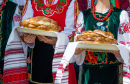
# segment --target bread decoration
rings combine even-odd
[[[24,28],[29,28],[42,30],[49,31],[54,31],[59,32],[59,30],[61,30],[60,26],[58,26],[57,22],[53,20],[43,16],[39,16],[35,17],[30,17],[29,19],[25,20],[21,23]]]
[[[77,36],[76,39],[76,41],[84,41],[86,43],[90,43],[103,44],[115,44],[118,42],[116,41],[118,40],[114,39],[114,35],[110,32],[106,32],[101,30],[95,30],[93,31],[89,30],[82,33],[82,34]]]

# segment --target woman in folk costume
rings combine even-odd
[[[26,34],[25,33],[23,37],[26,44],[27,42],[30,48],[33,48],[33,53],[30,57],[29,53],[27,57],[28,73],[29,71],[28,75],[30,76],[30,84],[37,83],[48,84],[52,83],[51,84],[55,82],[56,73],[57,69],[58,69],[61,58],[63,54],[63,52],[58,52],[58,53],[54,55],[54,45],[56,44],[57,38],[48,37],[50,38],[48,38],[44,36],[38,35]],[[69,39],[71,39],[75,30],[74,27],[74,6],[75,0],[31,0],[33,1],[28,0],[26,6],[26,10],[23,14],[23,19],[21,20],[25,20],[29,18],[29,17],[44,16],[54,20],[57,21],[58,25],[62,28],[61,29],[60,33],[63,33],[67,35]],[[70,63],[68,67],[69,68],[65,70],[68,71],[69,75],[64,77],[62,83],[65,84],[76,84],[76,80],[74,67],[73,63]],[[35,46],[34,44],[35,41]],[[54,68],[51,67],[53,66]],[[57,68],[55,68],[56,66]]]
[[[127,12],[121,9],[115,8],[110,2],[110,0],[97,0],[97,4],[92,7],[94,8],[91,8],[80,13],[78,17],[76,28],[77,32],[77,34],[81,34],[85,29],[85,31],[90,30],[94,31],[93,30],[97,29],[105,31],[110,32],[114,35],[114,38],[118,40],[118,44],[120,45],[124,44],[125,45],[122,49],[118,47],[120,49],[120,53],[119,51],[111,51],[107,53],[106,52],[102,52],[98,53],[99,52],[94,52],[90,51],[84,52],[83,49],[76,49],[75,54],[80,59],[82,60],[76,63],[78,64],[82,64],[82,73],[81,73],[79,78],[81,78],[80,84],[119,84],[118,81],[118,66],[122,63],[124,63],[123,72],[124,77],[123,78],[123,84],[129,84],[130,82],[130,74],[129,67],[130,61],[129,63],[130,58],[129,53],[130,52],[129,45],[129,38],[130,40],[129,33],[129,24],[126,23],[130,20],[129,19]],[[125,25],[126,24],[128,25]]]
[[[97,3],[97,0],[76,0],[78,1],[79,9],[80,11],[84,11],[85,10],[93,7],[93,5]],[[114,7],[115,7],[127,10],[128,11],[129,11],[128,9],[129,7],[129,3],[128,5],[129,1],[130,0],[110,0]]]
[[[0,0],[0,84],[2,84],[3,80],[3,71],[4,59],[5,49],[8,39],[13,28],[14,28],[19,25],[19,22],[21,18],[20,17],[20,12],[18,8],[17,4],[14,3],[7,0]]]

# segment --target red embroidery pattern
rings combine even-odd
[[[56,4],[52,5],[49,6],[51,7],[43,7],[46,5],[42,3],[44,3],[44,1],[42,0],[35,0],[34,3],[35,3],[37,7],[36,8],[37,11],[42,11],[44,15],[48,16],[52,16],[55,12],[59,14],[63,12],[64,8],[67,4],[67,1],[65,0],[58,0],[58,2]]]
[[[127,32],[129,29],[127,25],[125,25],[124,28],[125,31]]]
[[[5,76],[3,78],[4,83],[13,82],[14,81],[27,80],[28,78],[28,74],[26,73],[20,73],[22,74],[17,74]]]
[[[88,54],[86,54],[86,58],[89,62],[90,63],[97,63],[98,59],[98,56],[96,56],[93,54],[92,53],[94,52],[88,51]]]
[[[123,41],[118,42],[124,45],[125,45],[127,44]]]
[[[14,21],[20,21],[21,19],[20,15],[15,15],[14,17]]]
[[[123,23],[122,22],[119,28],[119,34],[130,33],[130,22],[127,22],[127,24]]]

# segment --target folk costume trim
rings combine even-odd
[[[58,0],[55,5],[54,2],[56,0],[52,1],[54,0],[46,0],[44,3],[44,0],[34,0],[34,4],[36,4],[35,9],[38,11],[42,11],[42,13],[46,16],[51,16],[55,13],[58,13],[59,14],[63,12],[65,6],[67,6],[67,0]],[[46,4],[46,5],[45,6],[45,4]],[[52,4],[53,4],[53,5],[52,6]]]
[[[91,65],[89,66],[94,65],[100,65],[101,68],[103,64],[115,64],[118,63],[116,64],[120,63],[116,60],[114,61],[110,61],[109,63],[108,56],[107,52],[101,52],[97,53],[97,52],[88,51],[86,55],[86,58],[84,62],[85,65]]]
[[[2,10],[5,5],[6,7],[6,2],[8,2],[8,0],[4,1],[6,0],[3,0],[2,5],[0,8],[0,51],[1,53],[1,48],[2,36],[1,37],[2,33],[2,30],[1,32],[2,26],[2,17],[3,11]],[[0,52],[0,56],[1,58],[1,54]]]
[[[6,2],[8,2],[8,0],[3,0],[2,5],[0,8],[0,59],[4,60],[1,56],[1,50],[2,44],[1,46],[2,40],[2,29],[1,31],[2,27],[2,19],[3,11],[2,10],[5,5],[6,7]],[[2,69],[0,67],[0,84],[3,79],[2,70],[1,72]]]
[[[21,20],[20,21],[19,26],[21,26],[22,19],[25,14],[27,10],[28,2],[30,0],[26,0],[26,2],[23,9],[22,14]]]

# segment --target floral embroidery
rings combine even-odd
[[[87,53],[86,58],[90,63],[97,63],[98,58],[99,57],[94,55],[94,54],[88,54]]]
[[[109,18],[107,19],[103,22],[98,22],[92,27],[95,29],[97,29],[105,31],[109,31],[108,27],[109,23]],[[103,17],[105,16],[99,15],[99,17]],[[97,15],[98,15],[98,14],[97,13]]]
[[[96,52],[88,51],[86,55],[86,58],[84,62],[85,65],[99,65],[100,67],[105,66],[103,65],[104,63],[106,67],[106,65],[110,64],[114,64],[119,62],[116,60],[111,61],[110,59],[110,62],[108,56],[107,52]]]
[[[127,22],[127,24],[123,23],[121,23],[121,24],[118,31],[119,31],[119,34],[130,33],[130,22]]]
[[[36,0],[38,10],[42,10],[43,6],[43,0]]]
[[[53,10],[50,9],[52,8],[46,8],[44,11],[45,14],[52,14]]]
[[[129,29],[128,26],[125,25],[124,28],[124,29],[126,33]]]
[[[105,23],[102,22],[97,22],[97,26],[101,26]]]
[[[15,15],[14,17],[14,21],[20,21],[21,20],[21,16],[19,15]]]
[[[84,28],[83,24],[78,24],[77,22],[76,26],[76,30],[77,34],[80,34],[85,31],[85,26]]]
[[[42,4],[45,2],[42,0],[35,0],[35,4],[37,5],[36,10],[38,11],[42,11],[44,15],[51,16],[55,13],[55,12],[59,14],[63,12],[64,7],[67,5],[67,1],[65,0],[58,0],[57,4],[53,7],[50,7],[54,5],[50,4],[51,5],[47,6],[47,9],[45,6],[44,8],[45,4]],[[48,8],[48,7],[49,7],[50,8]]]
[[[92,64],[93,65],[100,64],[104,63],[103,64],[107,63],[107,54],[106,54],[102,52],[98,52],[100,53],[96,52],[88,51],[86,55],[85,65],[86,64]]]
[[[127,44],[123,41],[121,41],[118,43],[125,45]]]
[[[31,63],[31,61],[30,57],[28,57],[27,62],[27,63]]]

